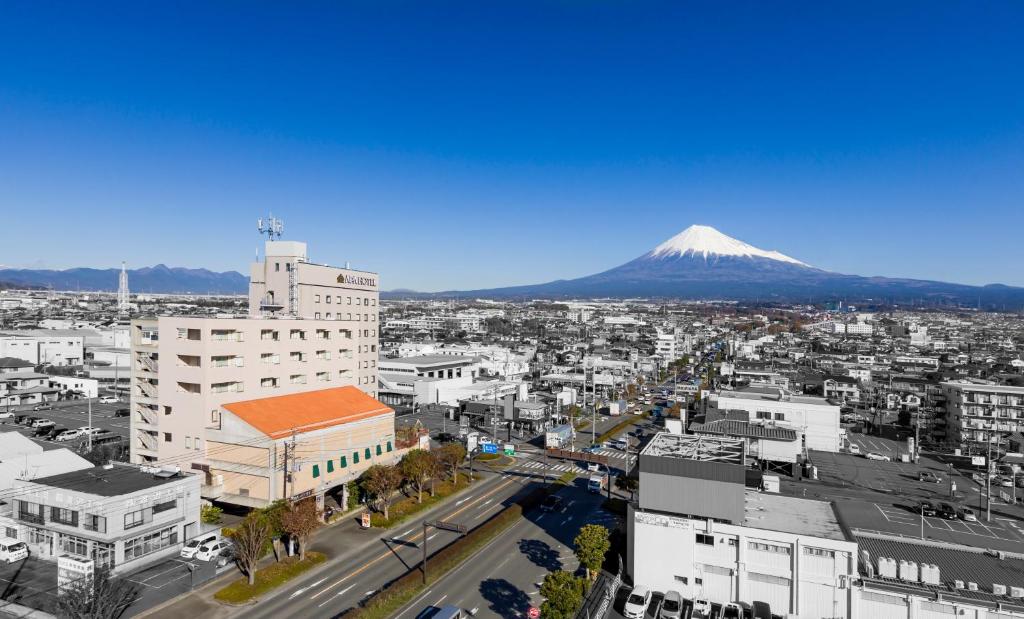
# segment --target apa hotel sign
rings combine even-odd
[[[376,281],[374,277],[369,277],[346,274],[340,274],[337,278],[338,283],[353,285],[376,287]]]

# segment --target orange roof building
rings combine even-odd
[[[336,388],[223,404],[223,408],[268,437],[274,439],[284,438],[296,433],[303,433],[384,415],[394,415],[394,410],[354,386],[346,386]]]

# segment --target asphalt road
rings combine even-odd
[[[573,553],[572,542],[581,527],[586,524],[600,524],[612,529],[619,524],[616,517],[600,508],[604,496],[587,492],[579,479],[576,484],[559,492],[565,506],[557,512],[532,511],[463,564],[438,582],[395,615],[395,619],[411,619],[426,615],[433,609],[449,604],[466,610],[475,617],[526,617],[530,607],[539,607],[543,600],[539,593],[539,586],[547,573],[557,570],[576,571],[580,568]]]

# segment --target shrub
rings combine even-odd
[[[250,585],[245,578],[241,578],[231,583],[217,592],[214,596],[217,600],[232,604],[239,604],[247,602],[257,596],[283,584],[326,560],[326,556],[321,553],[310,551],[303,561],[295,557],[289,557],[278,563],[274,563],[263,569],[256,571],[254,583]]]
[[[205,504],[201,506],[200,515],[201,521],[206,524],[217,524],[221,521],[223,510],[220,508],[211,504]]]

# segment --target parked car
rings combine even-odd
[[[48,403],[41,403],[33,406],[32,410],[35,411],[51,410],[54,407]]]
[[[28,425],[28,421],[35,418],[25,414],[16,414],[13,421],[17,424]]]
[[[38,428],[55,425],[53,421],[47,419],[41,418],[33,418],[29,425],[30,428]]]
[[[28,558],[28,548],[25,543],[8,538],[0,539],[0,560],[9,564],[24,559]]]
[[[753,601],[752,608],[753,619],[772,619],[773,617],[770,606],[767,602],[759,601]]]
[[[85,436],[92,435],[94,436],[104,431],[97,427],[86,426],[82,426],[77,429]]]
[[[670,590],[665,594],[658,617],[658,619],[682,619],[683,599],[680,593],[676,591]]]
[[[925,500],[918,503],[916,511],[925,516],[936,516],[936,506],[929,501]]]
[[[207,534],[192,539],[185,543],[180,553],[181,558],[192,559],[196,554],[200,547],[208,543],[216,542],[219,539],[219,535],[215,534]]]
[[[52,440],[59,442],[63,442],[81,438],[83,435],[80,430],[72,429],[64,429],[53,435]]]
[[[962,508],[960,514],[961,519],[967,522],[977,522],[977,516],[973,509],[967,508]]]
[[[652,591],[646,587],[638,584],[629,594],[623,609],[623,614],[626,619],[644,619],[646,612],[652,597]]]
[[[943,479],[931,471],[921,471],[919,474],[919,482],[936,483],[940,483]]]
[[[881,454],[877,452],[869,452],[865,454],[866,458],[870,460],[883,461],[889,461],[891,460],[889,456]]]
[[[542,503],[541,506],[542,511],[551,512],[557,511],[561,509],[563,501],[558,495],[548,495]]]
[[[119,408],[114,411],[113,417],[117,418],[118,417],[128,417],[130,414],[130,408]]]
[[[710,601],[706,599],[694,599],[693,604],[692,613],[691,617],[694,619],[710,619],[712,616],[712,606]]]
[[[744,602],[730,602],[725,604],[721,615],[722,619],[752,619],[753,615],[752,607],[748,604]]]
[[[216,564],[218,568],[226,566],[229,563],[234,561],[236,557],[235,549],[233,544],[222,549],[216,558]]]
[[[111,404],[120,402],[119,398],[115,396],[104,396],[98,399],[99,403],[107,404]]]
[[[857,455],[861,454],[859,445],[856,443],[850,443],[848,450],[851,454]]]
[[[13,419],[15,416],[15,414],[11,412],[7,411],[0,411],[0,419]]]
[[[936,510],[936,515],[947,520],[955,520],[958,516],[958,510],[950,504],[945,502],[940,504]]]
[[[231,547],[231,541],[224,539],[208,542],[197,549],[195,556],[196,560],[209,561],[218,557],[222,551]]]
[[[1015,484],[1013,478],[1009,477],[1000,477],[995,480],[1000,486],[1005,487],[1011,487]]]

